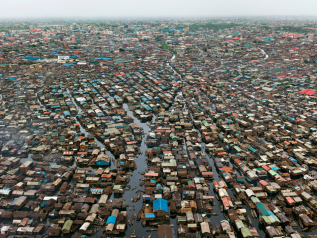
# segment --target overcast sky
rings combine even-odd
[[[262,16],[275,15],[288,16],[292,15],[301,16],[317,16],[317,0],[0,0],[0,18],[12,18],[73,17],[139,17],[187,17],[206,16],[210,17],[219,16]]]

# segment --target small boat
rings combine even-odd
[[[302,230],[304,227],[304,226],[300,219],[299,218],[299,223]]]
[[[140,220],[142,215],[144,212],[144,207],[142,207],[139,211],[136,218],[138,219],[136,220]]]
[[[135,229],[134,227],[133,234],[132,233],[131,237],[136,237],[135,234]]]
[[[141,196],[141,192],[143,191],[139,190],[137,192],[136,202],[137,201],[139,200]]]
[[[142,186],[144,185],[144,181],[145,180],[141,179],[139,185]]]
[[[248,215],[247,217],[250,225],[251,224],[252,226],[252,221],[250,217]]]
[[[152,234],[152,233],[147,237],[150,238],[151,238]]]
[[[220,229],[220,225],[216,224],[216,230],[217,234],[220,234],[221,230]]]

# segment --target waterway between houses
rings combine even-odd
[[[123,104],[123,108],[127,111],[127,115],[132,117],[137,125],[143,128],[144,135],[140,147],[141,154],[136,157],[135,160],[137,167],[131,174],[129,183],[132,189],[136,185],[137,189],[125,191],[123,198],[126,198],[127,206],[127,216],[131,219],[133,213],[137,213],[143,207],[142,198],[135,203],[131,202],[131,197],[136,197],[136,193],[138,189],[143,190],[145,188],[139,186],[140,179],[145,177],[140,173],[146,170],[147,166],[145,153],[148,148],[145,143],[146,137],[151,130],[149,123],[144,123],[134,116],[132,111],[129,108],[127,104]],[[157,231],[146,231],[146,228],[152,228],[150,227],[144,227],[141,225],[141,221],[132,220],[134,224],[131,226],[127,225],[127,229],[125,233],[126,237],[132,235],[134,228],[136,237],[148,237],[151,233],[153,238],[157,237]],[[219,215],[209,217],[215,229],[216,225],[220,225],[220,221],[225,219],[221,211],[218,200],[214,199],[215,204],[213,207],[213,211]],[[243,205],[252,221],[252,223],[257,229],[260,237],[264,237],[265,235],[263,226],[259,222],[258,218],[252,218],[250,210],[247,205]],[[220,177],[215,166],[214,161],[208,154],[207,157],[213,169],[214,177],[213,175],[214,181],[219,181]],[[182,80],[182,76],[170,65],[176,56],[174,54],[167,65],[170,66],[178,80]],[[171,218],[170,222],[174,227],[174,232],[176,238],[177,236],[177,229],[176,218]],[[106,236],[101,228],[97,233],[88,237],[98,238],[96,237]],[[212,181],[208,184],[210,185],[209,194],[211,196],[215,196]],[[72,98],[72,100],[78,111],[81,112],[81,108],[76,103],[76,102],[67,88],[67,91]],[[113,162],[114,156],[108,151],[105,152],[112,157],[111,168],[116,168],[116,163]],[[105,149],[105,145],[96,139],[95,142],[100,148]],[[87,136],[89,133],[80,125],[81,132]],[[234,196],[229,185],[228,191],[229,195],[233,197]],[[28,157],[21,160],[23,162],[27,160],[31,160],[31,153]],[[135,205],[135,210],[130,211],[129,206],[131,205]],[[113,194],[108,198],[112,200],[116,199]],[[203,152],[205,149],[205,143],[201,143]],[[265,59],[269,57],[261,48],[260,50],[266,55]],[[61,235],[64,237],[71,237],[74,235]],[[176,97],[183,97],[181,92]],[[186,143],[184,143],[184,150],[187,150]],[[47,223],[51,223],[53,221],[48,219]],[[38,99],[39,104],[44,107],[39,100]],[[187,110],[185,102],[184,110]],[[154,115],[152,121],[156,119]]]
[[[131,219],[132,213],[136,213],[143,207],[142,199],[134,203],[131,201],[131,197],[136,197],[136,193],[138,189],[144,190],[139,185],[140,179],[145,177],[140,173],[146,170],[147,166],[145,153],[148,148],[145,143],[146,137],[151,130],[148,123],[144,123],[134,116],[132,111],[131,111],[125,102],[122,107],[127,111],[127,115],[132,117],[137,125],[142,128],[144,133],[140,147],[141,154],[136,157],[135,160],[137,167],[131,174],[129,183],[133,189],[136,185],[137,189],[125,191],[122,197],[126,198],[127,206],[127,216]],[[153,227],[143,227],[140,221],[133,220],[133,226],[128,225],[125,234],[126,236],[132,235],[134,228],[136,237],[147,237],[152,233],[151,237],[156,238],[158,233],[155,231],[146,231],[147,228],[155,228]],[[213,211],[219,215],[209,217],[214,228],[215,228],[217,224],[220,225],[220,221],[225,219],[221,211],[218,200],[214,198],[215,206],[213,206]],[[211,166],[213,167],[214,179],[213,181],[219,181],[220,177],[215,166],[212,158],[207,155]],[[180,80],[182,80],[182,76],[169,64],[177,57],[173,55],[169,62],[166,63]],[[170,224],[173,224],[175,237],[177,237],[177,218],[170,218]],[[97,233],[88,237],[97,238],[106,235],[101,228]],[[108,150],[104,151],[111,157],[111,168],[116,168],[116,163],[113,162],[115,158]],[[78,112],[82,111],[72,96],[68,88],[67,91],[71,98]],[[104,144],[96,139],[95,138],[96,145],[102,149],[105,149]],[[213,184],[212,182],[208,184],[210,185],[209,195],[214,197]],[[86,136],[90,134],[80,124],[80,130]],[[22,163],[28,160],[32,160],[30,153],[27,158],[20,159]],[[252,219],[253,224],[258,228],[258,219]],[[258,230],[260,235],[264,237],[264,233],[261,228]],[[134,204],[135,210],[130,211],[129,206]],[[111,200],[115,200],[116,198],[113,193],[109,198]],[[69,238],[75,236],[62,234],[63,237]],[[38,103],[44,108],[45,106],[38,99]],[[203,152],[205,148],[205,144],[201,142]],[[48,219],[46,224],[49,224],[54,220]],[[186,102],[183,109],[187,111]],[[186,145],[184,142],[184,150],[187,150]],[[232,192],[229,190],[229,194],[233,196]],[[157,117],[153,116],[152,122]],[[182,97],[181,92],[177,95]],[[248,211],[249,216],[251,217],[250,211]],[[78,122],[76,118],[74,119]]]

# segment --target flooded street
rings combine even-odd
[[[268,55],[263,49],[259,48],[261,52],[265,55],[265,58],[264,59],[270,58],[269,57]]]
[[[143,129],[142,140],[139,146],[140,153],[133,157],[137,168],[128,172],[129,179],[128,188],[126,187],[123,195],[118,195],[113,193],[108,198],[109,201],[114,201],[120,198],[126,199],[127,210],[127,216],[133,223],[133,225],[127,225],[125,232],[121,235],[130,235],[134,234],[138,237],[157,237],[156,226],[143,226],[141,221],[132,220],[133,214],[137,214],[144,205],[143,197],[145,190],[145,186],[140,186],[140,180],[144,180],[144,174],[148,168],[146,152],[149,149],[146,144],[146,137],[155,130],[150,128],[151,123],[155,123],[159,116],[154,114],[151,121],[143,122],[135,116],[134,112],[130,109],[132,105],[123,102],[122,107],[126,112],[126,116],[130,117],[137,126]],[[214,182],[224,181],[216,165],[215,158],[212,154],[206,153],[206,157],[213,173],[213,179],[207,183],[209,188],[208,196],[214,196],[212,210],[213,215],[203,215],[211,221],[210,226],[214,228],[219,227],[220,221],[227,220],[228,216],[224,216],[223,206],[220,200],[216,199],[217,195],[214,188]],[[182,110],[189,113],[190,118],[189,123],[194,124],[194,115],[192,112],[192,108],[188,108],[187,102],[194,103],[200,102],[196,97],[185,97],[181,90],[177,93],[173,99],[174,103],[178,101],[183,102]],[[110,169],[117,169],[117,162],[118,156],[114,156],[100,139],[94,138],[95,145],[99,148],[106,154],[110,156]],[[265,227],[259,223],[259,219],[253,216],[249,207],[245,204],[241,207],[246,210],[248,217],[252,219],[250,226],[255,227],[261,237],[265,237]],[[84,111],[77,100],[73,96],[69,88],[66,87],[65,96],[70,99],[72,104],[76,110],[78,115],[82,115]],[[177,57],[173,53],[172,58],[165,64],[170,68],[178,82],[182,83],[183,79],[181,74],[178,73],[172,65]],[[80,133],[86,137],[93,136],[78,119],[77,117],[70,117],[74,122],[79,124]],[[170,217],[169,224],[173,225],[173,231],[175,236],[177,236],[177,216]],[[191,155],[191,151],[184,138],[183,145],[183,150],[189,158]],[[101,227],[95,234],[89,236],[94,238],[98,238],[106,234]],[[33,154],[29,153],[27,158],[22,158],[20,162],[24,163],[28,161],[36,162],[32,158]],[[228,193],[231,198],[237,197],[233,191],[233,187],[229,184],[228,189]],[[130,199],[136,197],[139,190],[142,191],[141,197],[138,201],[134,202]],[[200,144],[202,154],[207,150],[206,143],[202,141]],[[48,110],[41,101],[39,96],[36,94],[38,104],[44,109]],[[234,169],[237,174],[241,176],[241,171],[236,170],[231,162],[232,161],[228,161],[228,166]],[[211,107],[217,109],[217,104],[213,103],[209,98],[208,103],[210,103]],[[201,132],[195,129],[199,139],[203,140]],[[89,167],[94,174],[97,170],[98,166]],[[51,225],[53,220],[47,219],[47,225]],[[173,112],[175,109],[167,109],[165,113]],[[110,96],[107,100],[114,101],[114,97]],[[49,163],[52,165],[57,165],[56,161]],[[74,235],[66,235],[62,237],[74,237]],[[265,58],[269,57],[261,48],[260,50],[266,55]],[[81,166],[75,162],[71,165]],[[211,124],[217,126],[216,122]],[[66,119],[63,115],[61,119]],[[123,115],[119,118],[123,119]],[[75,194],[75,189],[72,193]]]
[[[315,50],[315,20],[236,18],[212,19],[131,20],[39,21],[5,21],[0,31],[0,206],[1,238],[31,237],[42,238],[56,237],[75,238],[254,238],[262,237],[317,238],[317,76]]]

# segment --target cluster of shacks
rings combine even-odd
[[[294,21],[292,28],[285,28],[285,21],[274,22],[277,28],[267,26],[267,22],[252,22],[241,19],[233,22],[219,21],[216,25],[202,22],[143,22],[124,24],[119,23],[107,25],[96,23],[88,24],[50,23],[30,25],[29,30],[16,23],[8,26],[8,31],[0,31],[0,209],[1,230],[0,237],[51,237],[70,234],[77,238],[89,236],[153,236],[160,238],[187,237],[217,237],[221,238],[284,237],[298,238],[316,232],[317,199],[315,195],[317,189],[316,156],[317,152],[316,101],[316,71],[315,36],[309,27],[300,28],[305,23]]]

